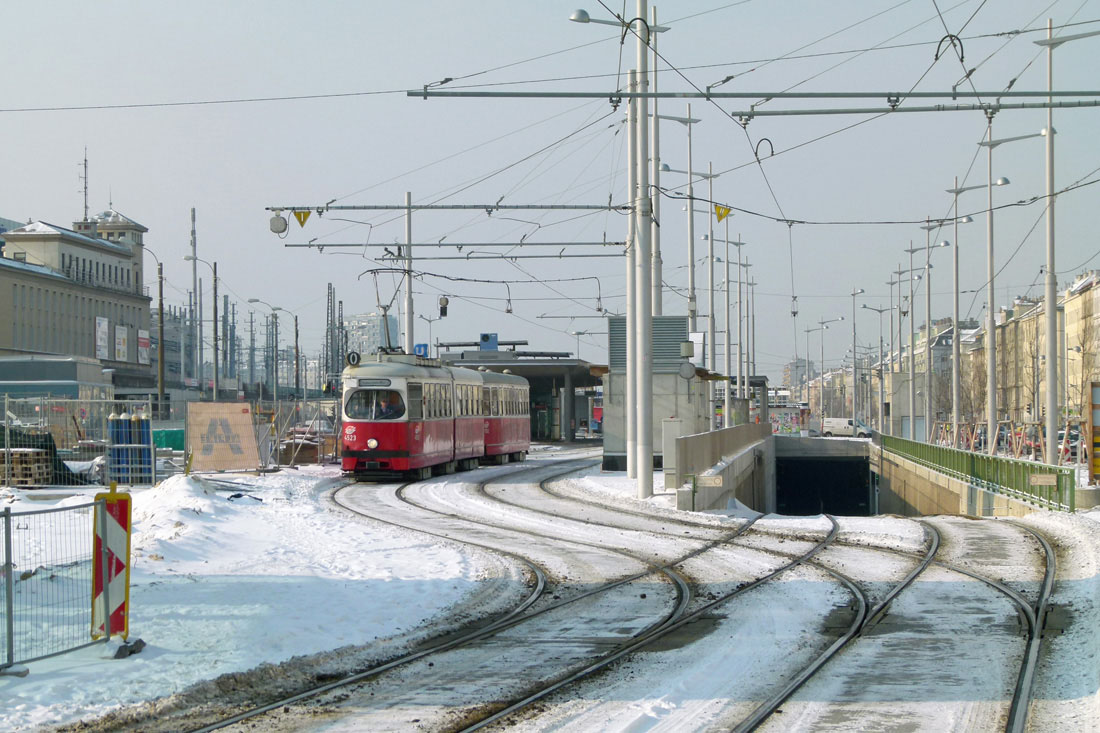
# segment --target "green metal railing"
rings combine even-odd
[[[934,470],[988,490],[1056,510],[1074,512],[1075,507],[1076,476],[1073,468],[970,452],[891,436],[881,435],[881,445],[884,450],[906,458]]]

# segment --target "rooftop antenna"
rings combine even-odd
[[[83,175],[79,176],[83,182],[84,215],[83,219],[84,223],[88,221],[89,208],[88,205],[88,167],[87,150],[85,146],[84,150],[83,165]]]

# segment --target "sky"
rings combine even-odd
[[[322,344],[327,283],[332,283],[347,315],[402,307],[399,278],[381,257],[407,234],[400,211],[328,210],[278,237],[269,231],[269,207],[398,206],[405,202],[472,205],[478,208],[414,213],[413,241],[454,246],[416,249],[415,342],[472,341],[489,331],[538,351],[576,351],[593,363],[607,360],[604,312],[624,312],[625,266],[620,247],[562,247],[573,242],[620,242],[626,238],[626,218],[615,211],[482,209],[482,205],[602,205],[626,201],[624,109],[610,101],[636,61],[636,44],[612,27],[568,22],[578,2],[380,3],[201,2],[178,4],[116,1],[92,4],[60,2],[6,4],[0,62],[8,70],[0,103],[0,217],[69,225],[83,216],[83,158],[88,149],[88,204],[93,214],[110,206],[149,228],[145,243],[165,264],[167,304],[184,305],[190,288],[190,209],[196,208],[198,257],[218,263],[220,282],[244,323],[253,297],[299,315],[302,349],[314,354]],[[987,183],[984,112],[757,116],[742,128],[739,111],[885,107],[885,99],[763,100],[771,92],[1037,91],[1046,90],[1045,26],[1048,16],[1065,35],[1100,30],[1100,2],[1059,0],[1042,5],[1024,0],[904,0],[869,9],[865,2],[746,1],[658,4],[659,91],[690,92],[731,79],[714,90],[759,93],[759,99],[661,100],[657,113],[683,116],[692,105],[692,165],[721,175],[695,186],[695,197],[734,207],[733,217],[716,225],[715,238],[741,240],[755,288],[757,370],[777,381],[786,362],[806,352],[807,327],[845,315],[825,332],[825,366],[838,365],[852,344],[853,289],[865,289],[853,305],[889,306],[892,271],[910,267],[905,249],[946,238],[960,253],[961,317],[979,318],[986,303],[987,228],[985,187],[960,195],[959,211],[976,219],[954,231],[925,234],[921,222],[951,215],[949,188]],[[995,192],[995,307],[1008,306],[1015,296],[1041,296],[1045,251],[1043,142],[1036,137],[996,147],[992,174],[1012,181]],[[1090,222],[1100,167],[1100,144],[1093,133],[1100,109],[1056,110],[1055,189],[1078,186],[1057,198],[1057,271],[1061,285],[1100,261]],[[688,260],[685,174],[667,173],[660,178],[664,314],[685,315]],[[1067,42],[1053,53],[1055,90],[1094,90],[1100,37]],[[423,99],[405,94],[447,79],[446,90],[607,92],[596,99]],[[951,248],[932,254],[932,319],[951,316]],[[1036,133],[1046,125],[1045,110],[1003,110],[994,117],[993,139]],[[688,168],[686,126],[662,121],[659,158],[673,169]],[[706,249],[707,215],[697,215],[694,255],[700,314],[709,314]],[[879,317],[865,309],[854,318],[859,345],[878,346]],[[719,364],[724,364],[723,265],[715,266]],[[623,4],[585,5],[592,18],[611,19]],[[951,99],[909,99],[900,106],[954,105]],[[949,31],[961,40],[958,54],[937,47]],[[206,308],[210,318],[210,272],[200,265]],[[447,317],[437,320],[440,295],[450,299]],[[808,346],[816,362],[820,333],[814,332]],[[918,325],[924,321],[923,292],[918,290]],[[287,318],[281,341],[294,337]]]
[[[525,593],[522,573],[491,553],[376,522],[360,521],[333,507],[324,497],[340,482],[338,466],[307,466],[258,476],[170,477],[154,488],[133,493],[129,642],[141,639],[146,647],[125,660],[112,659],[117,640],[26,665],[26,677],[0,676],[0,728],[11,731],[36,730],[98,716],[118,707],[190,690],[192,703],[205,692],[224,700],[226,686],[198,686],[201,681],[342,647],[328,662],[359,669],[435,634],[451,605],[480,599],[479,615],[499,615]],[[800,569],[738,600],[743,613],[731,614],[706,642],[638,656],[599,677],[599,691],[575,690],[573,700],[602,699],[578,710],[563,705],[561,720],[543,716],[534,726],[555,722],[561,730],[605,730],[609,719],[626,725],[634,715],[639,729],[659,728],[662,720],[694,710],[701,715],[728,700],[730,658],[738,669],[773,669],[796,643],[774,624],[774,608],[781,608],[794,629],[810,628],[846,597],[806,590],[822,577]],[[1079,729],[1095,712],[1095,623],[1100,561],[1095,548],[1100,511],[1075,516],[1039,511],[1026,520],[1062,547],[1054,604],[1073,609],[1074,622],[1065,635],[1050,637],[1057,671],[1040,671],[1043,721],[1060,724],[1051,730]],[[839,519],[845,540],[917,552],[924,539],[918,523],[896,516]],[[620,472],[601,472],[597,467],[554,481],[556,491],[638,511],[635,482]],[[829,550],[833,562],[859,565],[861,578],[900,579],[896,558],[851,547]],[[3,488],[0,500],[15,513],[88,503],[92,489],[43,500],[40,492]],[[956,655],[954,673],[960,680],[974,678],[973,659],[997,653],[998,634],[971,634],[967,655]],[[755,526],[771,532],[821,531],[829,526],[824,518],[767,516]],[[514,469],[501,467],[434,479],[439,496],[461,497],[471,481]],[[49,544],[47,536],[35,536],[39,543],[17,542],[16,568],[40,568],[26,583],[50,582],[39,557],[19,554]],[[968,700],[968,689],[953,686],[947,701],[934,698],[915,708],[939,721],[938,707]],[[522,527],[533,521],[545,530],[544,520],[496,503],[492,515]],[[926,615],[936,610],[904,593],[892,613]],[[675,493],[664,490],[645,502],[646,511],[668,515]],[[378,496],[394,488],[362,484],[357,490],[361,503],[384,505]],[[946,541],[938,557],[961,564],[966,543],[954,548]],[[531,454],[532,463],[567,455],[545,446]],[[736,508],[725,518],[694,514],[697,522],[738,522]],[[741,549],[737,567],[769,565]],[[562,526],[560,536],[580,539],[581,528]],[[693,574],[704,583],[708,572],[701,566]],[[792,701],[784,710],[796,715],[801,708]],[[941,667],[954,663],[936,652]],[[985,626],[994,610],[980,616]],[[796,648],[814,649],[812,640]],[[456,513],[470,510],[459,501]]]

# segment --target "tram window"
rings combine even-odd
[[[494,386],[491,390],[491,414],[498,417],[501,413],[500,404],[500,389]]]
[[[345,404],[345,412],[350,419],[384,420],[401,418],[405,413],[405,407],[398,392],[391,390],[355,390],[349,396]]]
[[[490,412],[490,389],[487,387],[481,387],[481,416],[489,416]]]
[[[409,383],[407,387],[408,409],[410,419],[423,419],[423,385],[419,383]]]

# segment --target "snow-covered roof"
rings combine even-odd
[[[121,254],[131,255],[130,247],[100,238],[94,238],[60,226],[40,221],[34,221],[4,234],[7,239],[13,239],[13,235],[28,234],[42,234],[62,236],[68,239],[115,251]]]
[[[91,217],[91,219],[99,224],[105,224],[111,226],[127,226],[136,228],[143,232],[148,232],[147,228],[126,216],[113,209],[108,209]]]
[[[24,271],[46,276],[54,277],[63,280],[69,279],[52,269],[43,265],[24,262],[15,260],[8,257],[2,257],[0,260],[0,267],[5,267]]]
[[[1069,288],[1069,295],[1076,295],[1093,285],[1100,279],[1100,272],[1093,270],[1083,275]]]

